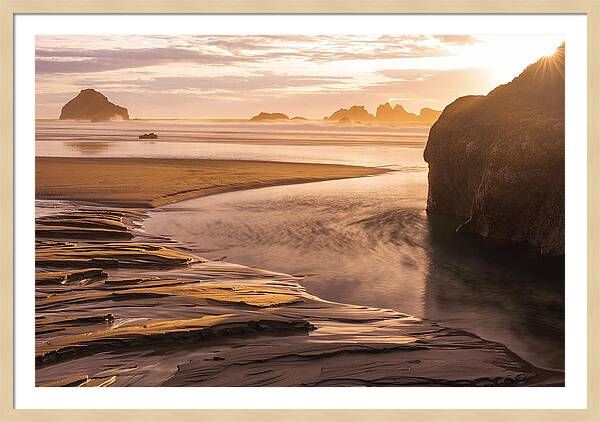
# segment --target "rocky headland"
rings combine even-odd
[[[60,120],[88,120],[94,122],[117,120],[129,120],[129,116],[127,108],[122,107],[110,102],[106,96],[93,89],[84,89],[74,98],[65,104],[62,108],[60,116]]]
[[[564,64],[565,50],[563,45],[551,56],[542,58],[529,66],[511,82],[496,88],[487,95],[461,97],[445,108],[437,122],[432,126],[424,153],[425,160],[429,165],[429,187],[427,209],[430,213],[456,215],[464,218],[464,223],[458,227],[459,231],[512,242],[525,242],[535,246],[543,255],[564,255],[564,192],[565,124],[564,115],[565,97]]]

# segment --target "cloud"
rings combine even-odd
[[[475,43],[479,41],[478,37],[471,35],[436,35],[432,37],[443,43],[448,44],[453,44],[470,45]]]
[[[494,85],[487,70],[480,68],[465,68],[467,69],[444,70],[424,69],[408,70],[392,69],[382,70],[378,73],[387,78],[363,88],[363,92],[367,93],[386,95],[392,98],[415,97],[443,99],[448,102],[460,96],[473,94],[477,95],[486,94]]]
[[[89,36],[81,37],[81,46],[90,45],[87,49],[75,48],[73,44],[78,37],[74,36],[68,43],[62,38],[56,38],[54,46],[51,38],[38,37],[38,47],[36,51],[36,72],[40,74],[63,73],[87,73],[118,70],[171,63],[191,63],[205,65],[223,65],[283,60],[296,60],[309,61],[317,63],[338,61],[435,57],[447,55],[442,36],[437,36],[438,44],[432,45],[429,41],[433,38],[426,36],[386,35],[378,36],[330,35],[322,36],[288,35],[278,36],[228,36],[136,37],[134,43],[145,45],[160,43],[160,47],[123,48],[114,46],[119,38],[108,41],[104,39],[100,43]],[[130,45],[133,40],[122,36],[122,45]],[[457,36],[445,36],[453,43],[459,42]],[[109,42],[112,48],[92,48]],[[462,36],[461,42],[466,42],[466,36]],[[59,47],[65,44],[69,47]]]
[[[300,87],[316,87],[324,85],[335,85],[354,80],[348,77],[290,75],[286,74],[264,73],[258,75],[248,76],[195,77],[161,77],[155,78],[150,81],[144,86],[164,88],[194,89],[209,90],[221,90],[237,92],[250,91],[266,89],[280,89]]]
[[[333,76],[321,76],[278,74],[271,72],[261,72],[256,74],[247,76],[237,76],[233,75],[223,76],[174,76],[156,77],[148,79],[126,80],[112,80],[108,79],[98,80],[79,79],[74,82],[80,86],[91,86],[100,89],[106,88],[124,90],[143,90],[147,92],[161,92],[184,91],[215,92],[215,91],[236,93],[263,90],[284,90],[298,88],[316,88],[344,84],[354,81],[353,77]]]
[[[232,56],[213,54],[188,49],[174,48],[133,48],[108,50],[104,49],[86,50],[64,49],[36,49],[36,73],[42,74],[53,73],[85,73],[124,69],[178,62],[190,62],[204,64],[229,64],[238,62],[243,59]]]
[[[448,54],[442,45],[435,46],[427,45],[426,41],[431,39],[426,36],[388,35],[375,36],[341,35],[322,35],[318,36],[298,35],[280,35],[278,36],[235,36],[203,37],[203,43],[228,51],[233,54],[240,54],[261,59],[272,58],[297,58],[316,62],[327,61],[357,60],[438,56]],[[253,52],[259,54],[249,54]]]
[[[384,76],[387,80],[402,81],[421,81],[429,77],[434,73],[439,72],[438,70],[418,69],[383,69],[377,72],[379,75]]]

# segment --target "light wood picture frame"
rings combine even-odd
[[[599,359],[600,351],[597,334],[600,330],[599,319],[600,295],[600,225],[598,215],[600,204],[600,190],[596,181],[600,179],[600,142],[600,87],[598,83],[600,79],[600,0],[505,0],[501,2],[461,0],[454,1],[432,0],[418,2],[379,0],[368,2],[358,0],[330,1],[307,0],[299,1],[287,0],[257,1],[239,0],[221,1],[115,0],[59,0],[55,1],[31,0],[0,0],[0,240],[0,378],[0,421],[86,421],[117,420],[142,421],[166,420],[189,421],[195,420],[252,421],[305,421],[309,420],[330,421],[389,421],[403,419],[417,421],[589,421],[600,419]],[[20,211],[14,208],[14,164],[13,160],[14,118],[14,16],[20,14],[64,14],[70,14],[353,14],[587,14],[588,37],[587,42],[587,140],[588,168],[587,299],[588,318],[587,335],[587,399],[588,407],[584,410],[336,410],[269,410],[49,410],[34,410],[14,409],[14,396],[14,341],[14,286],[19,280],[14,280],[14,215]]]

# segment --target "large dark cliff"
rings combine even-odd
[[[429,165],[429,186],[427,210],[432,213],[462,216],[466,220],[457,230],[498,239],[529,243],[539,248],[541,253],[547,255],[564,255],[564,140],[565,136],[564,115],[564,45],[552,56],[543,58],[528,67],[514,80],[493,90],[486,96],[470,96],[459,98],[447,107],[430,131],[424,157]]]

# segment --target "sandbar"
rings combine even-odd
[[[386,173],[388,169],[345,165],[233,160],[139,158],[84,158],[36,157],[36,199],[75,200],[117,206],[151,208],[170,203],[225,192],[272,186],[361,177]]]

